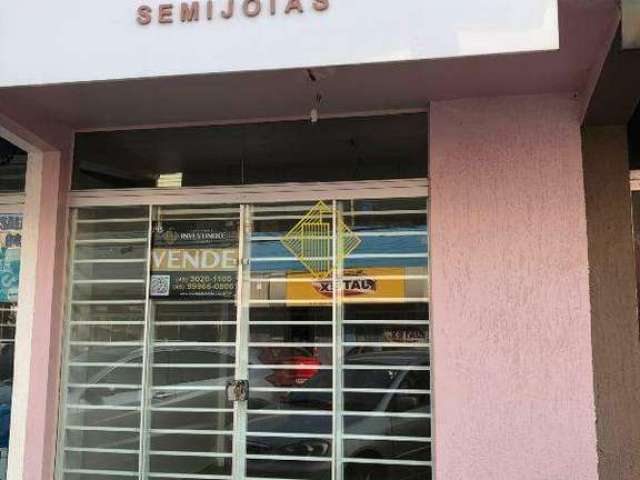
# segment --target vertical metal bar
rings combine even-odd
[[[77,228],[77,220],[78,210],[73,208],[71,218],[71,226],[69,236],[69,253],[68,258],[69,264],[66,285],[66,292],[65,296],[66,300],[63,330],[63,347],[61,368],[60,409],[58,423],[58,440],[56,452],[55,477],[58,480],[62,480],[64,469],[64,449],[66,441],[67,396],[67,387],[69,375],[70,340],[72,311],[73,283],[75,263],[75,243]]]
[[[150,420],[151,410],[150,411],[152,374],[151,370],[153,350],[152,346],[153,338],[153,328],[151,316],[154,314],[150,298],[150,287],[151,265],[153,230],[153,220],[154,206],[149,205],[147,249],[146,277],[144,319],[142,371],[140,427],[139,468],[139,478],[143,480],[147,478],[149,469]]]
[[[430,216],[431,201],[429,197],[426,197],[426,204],[427,254],[427,261],[428,289],[427,293],[429,301],[428,309],[429,315],[427,329],[430,346],[428,350],[429,360],[429,375],[430,383],[429,388],[431,392],[429,396],[430,402],[430,409],[431,417],[429,418],[430,426],[430,434],[431,440],[430,444],[431,450],[431,478],[434,478],[435,464],[436,460],[435,455],[434,439],[435,435],[434,428],[434,411],[433,407],[434,403],[434,386],[433,347],[433,317],[432,294],[431,259]]]
[[[341,250],[343,246],[340,226],[341,224],[340,205],[338,201],[334,200],[332,206],[332,260],[333,264],[332,273],[333,290],[332,303],[333,329],[333,439],[332,480],[342,480],[343,476],[343,442],[342,438],[343,426],[342,369],[343,359],[343,312],[342,289],[343,266]]]
[[[240,205],[240,212],[238,274],[236,298],[237,313],[236,322],[236,379],[248,379],[248,359],[249,325],[250,270],[250,250],[252,226],[251,210],[248,205]],[[232,476],[233,480],[244,480],[246,472],[246,438],[248,401],[234,402]]]

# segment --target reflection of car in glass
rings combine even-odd
[[[174,450],[176,438],[180,443],[180,450],[202,452],[229,451],[230,436],[222,437],[212,434],[181,437],[165,432],[170,429],[214,431],[232,431],[232,414],[223,412],[206,414],[202,409],[231,409],[232,405],[226,401],[223,389],[234,377],[235,359],[233,349],[201,346],[157,346],[153,352],[154,361],[151,396],[149,400],[153,409],[151,427],[164,432],[152,434],[152,443],[158,445],[155,450]],[[144,352],[139,349],[122,356],[115,353],[89,351],[74,358],[71,363],[85,366],[93,363],[97,365],[114,364],[100,369],[83,367],[74,374],[72,369],[67,402],[68,408],[66,421],[68,425],[137,429],[140,424],[139,408],[141,400],[141,366]],[[253,386],[286,388],[293,384],[299,387],[315,375],[319,361],[313,357],[313,350],[292,347],[278,349],[278,358],[261,350],[253,351],[249,361],[253,365],[262,365],[267,359],[269,365],[304,365],[297,375],[290,369],[252,369],[251,381]],[[139,447],[138,432],[110,437],[99,430],[88,430],[83,433],[83,444],[94,448],[138,451]],[[164,463],[171,464],[171,470],[200,473],[213,473],[210,458],[174,457],[165,456],[157,460],[157,468],[164,472]],[[251,395],[250,409],[266,408],[287,394],[282,392],[255,392]],[[93,468],[114,469],[113,457],[104,456],[100,458],[93,457],[91,463]],[[100,409],[101,404],[108,408]]]
[[[406,370],[407,365],[422,367],[427,365],[427,357],[423,351],[404,349],[347,354],[344,364],[352,366],[384,366],[383,370],[344,369],[343,385],[348,389],[343,395],[344,433],[371,438],[344,441],[343,456],[347,458],[372,459],[371,463],[351,463],[346,465],[345,480],[365,480],[385,477],[385,467],[376,463],[376,459],[395,460],[417,460],[428,461],[431,457],[431,445],[426,439],[430,436],[429,421],[423,416],[410,417],[411,414],[430,414],[430,400],[428,395],[413,392],[429,390],[429,377],[422,369]],[[293,416],[271,415],[248,421],[248,453],[263,455],[290,455],[306,457],[331,457],[331,439],[314,439],[314,432],[322,432],[326,429],[325,420],[322,416]],[[282,405],[283,409],[331,410],[332,406],[330,399],[324,402],[318,399],[318,394],[297,391],[288,395],[287,405]],[[249,476],[266,475],[281,478],[293,477],[290,462],[263,460],[250,463]],[[304,462],[304,470],[296,478],[319,480],[328,479],[326,462]],[[309,438],[300,439],[267,437],[251,437],[250,432],[280,432],[296,434],[308,432]],[[401,468],[393,471],[394,480],[420,479],[425,477],[424,470],[410,469],[405,471]],[[310,388],[326,384],[326,377],[331,377],[331,372],[323,370],[305,385]],[[351,412],[380,412],[409,413],[407,417],[397,416],[347,415]],[[378,439],[385,436],[402,437],[419,437],[425,440],[420,442],[392,441],[382,441]],[[359,388],[375,389],[376,393],[349,393]],[[394,366],[406,368],[401,370],[394,370]]]
[[[285,461],[287,456],[331,458],[333,441],[327,435],[332,433],[332,395],[298,390],[289,393],[251,390],[247,431],[247,453],[254,455],[280,456],[279,461],[261,457],[247,461],[248,475],[281,478],[327,479],[330,462],[318,461]],[[404,348],[391,351],[354,352],[346,356],[344,364],[365,366],[370,365],[385,366],[377,370],[344,369],[343,386],[352,389],[365,388],[374,389],[376,393],[344,393],[344,411],[430,413],[429,395],[410,393],[414,390],[428,390],[429,379],[423,370],[396,370],[394,366],[427,365],[425,351]],[[374,459],[430,459],[430,445],[427,441],[417,444],[397,441],[379,441],[380,436],[429,437],[428,420],[423,417],[350,416],[344,416],[344,433],[369,436],[376,439],[357,439],[344,441],[344,456],[351,458],[370,458],[375,465],[353,464],[347,466],[347,480],[364,480],[380,476],[381,468]],[[222,391],[196,390],[203,386],[223,387],[232,379],[233,369],[177,369],[175,376],[154,372],[154,382],[180,388],[164,390],[160,387],[153,390],[151,401],[153,408],[231,408]],[[110,384],[140,384],[139,370],[122,364],[141,364],[142,352],[135,352],[123,359],[110,361],[120,365],[104,369],[88,380],[89,384],[105,384],[105,388],[78,389],[70,393],[67,403],[82,405],[138,406],[140,402],[140,389],[111,389]],[[290,374],[291,369],[273,370],[259,370],[259,376],[252,378],[252,386],[284,386],[288,383],[297,388],[330,388],[332,384],[332,370],[312,368],[320,362],[302,349],[291,348],[292,353],[281,359],[291,365],[305,365],[303,377]],[[176,436],[166,433],[152,433],[152,449],[198,452],[230,451],[231,437],[192,435],[181,437],[179,447],[175,446]],[[232,430],[232,415],[208,416],[198,412],[181,412],[162,416],[161,426],[152,424],[152,428],[194,430]],[[156,471],[178,471],[196,474],[217,474],[230,470],[229,460],[190,456],[167,456],[154,461]],[[140,414],[135,410],[90,410],[74,410],[78,418],[68,418],[67,423],[71,425],[138,426]],[[191,366],[197,364],[234,364],[233,355],[223,349],[216,350],[193,347],[157,347],[155,355],[183,356]],[[101,448],[139,450],[139,439],[136,434],[111,441],[95,437]],[[304,415],[305,410],[326,411],[329,415]],[[272,410],[297,411],[298,415],[272,414]],[[394,473],[398,480],[418,478],[410,475],[400,476]],[[96,465],[113,470],[117,465]],[[268,432],[277,432],[280,436],[267,436]],[[250,364],[261,363],[250,358]],[[399,389],[404,393],[393,393]]]
[[[170,387],[178,385],[187,392],[189,387],[223,387],[234,378],[235,356],[227,350],[213,348],[172,346],[173,347],[156,347],[154,351],[155,361],[153,385],[158,390],[162,390],[162,386]],[[136,389],[128,392],[115,388],[112,384],[139,385],[141,380],[139,370],[129,367],[142,364],[143,351],[137,350],[122,358],[101,358],[98,364],[113,363],[114,366],[103,369],[84,383],[93,386],[79,391],[70,399],[70,403],[111,404],[124,405],[139,403],[140,390]],[[264,352],[260,352],[260,358],[250,358],[250,365],[267,364],[300,367],[300,369],[278,368],[261,370],[261,377],[252,379],[252,386],[297,387],[302,386],[317,374],[320,361],[307,349],[293,347],[279,349],[279,355],[277,360],[270,356],[265,357]],[[204,395],[203,391],[194,396],[184,393],[177,393],[171,397],[177,402]],[[160,369],[156,364],[186,363],[187,368]],[[257,405],[270,402],[266,399],[261,401],[259,396],[253,395]],[[155,395],[154,398],[166,400],[170,395]],[[74,362],[86,364],[84,358],[74,358]],[[231,366],[227,367],[210,368],[210,364]],[[109,385],[100,389],[100,384]],[[197,367],[200,363],[206,367]],[[177,358],[181,359],[176,363]]]
[[[294,352],[290,355],[281,359],[280,364],[284,365],[293,366],[299,368],[274,369],[272,374],[264,378],[266,381],[277,387],[299,387],[304,385],[318,373],[321,362],[316,356],[310,356]]]

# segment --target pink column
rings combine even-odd
[[[52,480],[53,473],[58,412],[60,351],[62,332],[62,304],[64,296],[64,273],[66,266],[66,247],[67,217],[66,198],[71,176],[71,161],[70,156],[73,133],[69,127],[45,117],[33,116],[19,109],[7,109],[7,105],[0,105],[0,134],[29,153],[24,217],[18,318],[16,331],[11,434],[7,480]]]
[[[436,478],[440,480],[594,480],[598,478],[588,272],[588,254],[578,106],[574,100],[564,96],[538,96],[464,100],[433,103],[431,111],[431,206],[435,445]]]
[[[53,469],[58,411],[59,366],[62,325],[63,276],[65,260],[66,207],[65,202],[69,175],[68,164],[58,151],[29,154],[23,235],[22,268],[20,280],[19,308],[17,320],[11,439],[8,475],[8,480],[48,480],[53,478]]]

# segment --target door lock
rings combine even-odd
[[[231,402],[235,402],[246,401],[249,399],[249,380],[234,380],[227,383],[226,388],[226,392],[227,400]]]

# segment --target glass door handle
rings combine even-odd
[[[227,400],[231,402],[235,402],[246,401],[249,399],[249,380],[234,380],[227,383],[226,388],[226,392]]]

